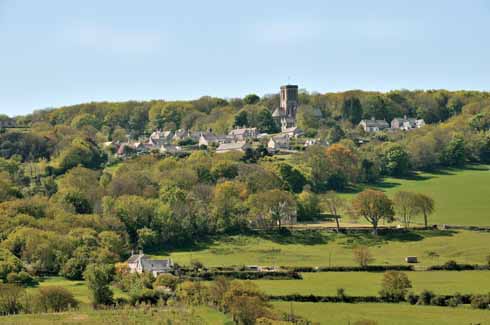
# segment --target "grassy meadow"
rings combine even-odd
[[[303,266],[344,266],[355,265],[352,252],[352,247],[358,244],[368,245],[372,254],[375,259],[374,264],[386,265],[393,264],[404,264],[404,258],[408,255],[416,255],[419,259],[419,267],[440,264],[452,259],[460,263],[484,264],[486,256],[490,254],[490,233],[469,231],[446,231],[419,230],[407,233],[394,233],[380,236],[376,238],[369,234],[337,234],[332,232],[318,231],[294,231],[290,236],[270,235],[246,235],[231,236],[214,240],[184,250],[169,252],[176,263],[188,265],[192,259],[196,259],[208,266],[237,265],[280,265]]]
[[[304,295],[315,294],[313,295],[335,296],[337,288],[344,288],[347,295],[358,296],[377,296],[380,289],[383,273],[363,272],[325,272],[321,273],[302,273],[303,280],[253,280],[263,291],[270,295],[283,295],[296,293]],[[463,271],[459,272],[437,271],[429,272],[406,272],[412,284],[412,292],[419,293],[425,289],[430,290],[438,294],[453,294],[457,292],[464,294],[480,293],[485,294],[490,292],[490,271]]]
[[[413,306],[406,304],[354,304],[332,303],[302,303],[274,302],[273,305],[278,309],[288,312],[292,309],[294,314],[302,316],[321,324],[336,325],[348,325],[360,320],[376,320],[378,325],[433,325],[490,324],[490,312],[483,310],[475,310],[464,307],[453,308],[445,307],[423,306]]]
[[[145,325],[162,324],[185,325],[198,325],[233,324],[229,318],[213,309],[205,307],[187,308],[172,307],[165,309],[136,309],[132,308],[111,310],[100,310],[96,311],[87,309],[82,309],[78,311],[59,313],[27,315],[4,316],[0,317],[0,324],[17,325],[48,325],[59,324],[82,325]]]
[[[478,165],[474,166],[469,166],[465,169],[449,169],[434,173],[418,173],[413,177],[407,179],[393,178],[386,178],[381,182],[373,187],[386,192],[391,197],[396,191],[403,190],[419,192],[429,195],[435,200],[436,209],[434,214],[430,217],[429,222],[433,224],[467,225],[482,226],[490,226],[490,185],[490,166],[486,165]],[[342,195],[346,198],[351,198],[356,194],[350,193]],[[415,222],[423,224],[423,218],[419,217]]]
[[[35,292],[39,288],[47,286],[60,286],[65,288],[71,292],[78,301],[82,304],[90,304],[90,294],[87,286],[84,281],[74,281],[66,279],[62,277],[49,277],[41,279],[40,283],[38,287],[27,289],[31,292]],[[115,287],[112,287],[113,292],[115,298],[122,297],[127,297],[127,295],[119,289]]]

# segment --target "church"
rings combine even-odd
[[[282,132],[285,132],[289,129],[296,127],[296,116],[298,108],[298,85],[285,85],[280,87],[280,107],[275,109],[272,116],[277,125],[280,126]]]

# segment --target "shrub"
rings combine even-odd
[[[348,298],[346,292],[344,288],[338,288],[337,291],[337,296],[339,300],[339,301],[343,302],[347,302],[348,300]]]
[[[74,298],[73,294],[66,289],[62,287],[58,286],[49,286],[40,288],[37,298],[36,306],[40,311],[45,312],[59,312],[68,310],[70,308],[78,308],[78,301]]]
[[[420,295],[417,304],[420,305],[430,305],[432,299],[435,295],[432,291],[424,290],[420,293]]]
[[[179,280],[179,278],[171,274],[160,274],[158,276],[153,284],[154,287],[157,287],[162,286],[167,287],[172,290],[175,290]]]
[[[38,281],[25,271],[22,271],[18,273],[9,273],[7,276],[7,282],[13,284],[14,284],[25,287],[30,287],[38,285],[39,283]]]
[[[431,298],[430,302],[431,305],[440,306],[446,306],[447,304],[446,298],[443,296],[438,295]]]
[[[447,302],[447,305],[451,307],[456,307],[461,304],[463,303],[463,299],[461,295],[458,293],[456,293],[453,297],[449,298]]]
[[[26,290],[19,286],[11,284],[0,284],[0,315],[4,315],[17,314],[22,311],[23,305],[22,307],[21,298]]]
[[[164,306],[165,305],[170,296],[170,294],[160,291],[148,289],[145,289],[138,291],[131,294],[129,302],[133,305],[144,303],[146,304],[155,305],[160,302],[163,301]]]
[[[358,266],[365,268],[371,263],[375,260],[374,259],[369,250],[366,246],[360,246],[355,248],[354,248],[353,252],[354,256],[354,261],[360,265]]]
[[[410,292],[407,296],[407,301],[412,305],[418,304],[417,303],[417,302],[419,298],[419,296],[412,292]]]
[[[398,302],[404,300],[408,289],[412,287],[411,283],[406,274],[402,272],[396,271],[389,271],[384,274],[382,282],[382,288],[380,292],[380,297],[386,301],[394,302]]]
[[[488,309],[490,306],[490,294],[488,295],[473,295],[471,298],[471,306],[476,309]]]

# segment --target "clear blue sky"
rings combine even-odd
[[[92,0],[74,1],[0,0],[0,112],[12,115],[28,113],[35,109],[101,100],[189,99],[207,95],[235,98],[253,92],[261,95],[278,91],[279,85],[289,81],[309,90],[322,92],[355,89],[375,90],[444,88],[490,90],[490,0],[364,1],[291,1],[285,0],[209,1],[154,1]]]

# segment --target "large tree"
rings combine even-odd
[[[419,197],[416,193],[408,191],[399,191],[395,193],[393,198],[394,206],[396,214],[400,217],[405,227],[405,228],[409,228],[412,218],[421,212],[418,202],[419,202]]]
[[[345,200],[340,197],[337,193],[333,191],[329,191],[324,197],[324,198],[323,202],[329,213],[331,215],[335,218],[337,230],[337,232],[340,232],[340,225],[339,220],[340,216],[339,214],[340,210],[344,208],[346,204]]]
[[[425,227],[428,227],[428,216],[434,212],[435,208],[435,202],[430,196],[420,193],[416,195],[416,203],[418,208],[423,215],[424,217],[424,223]]]
[[[371,189],[367,189],[360,193],[353,199],[352,204],[354,211],[357,215],[366,219],[373,227],[373,234],[377,236],[379,222],[383,219],[387,221],[392,221],[394,214],[392,201],[381,191]]]

